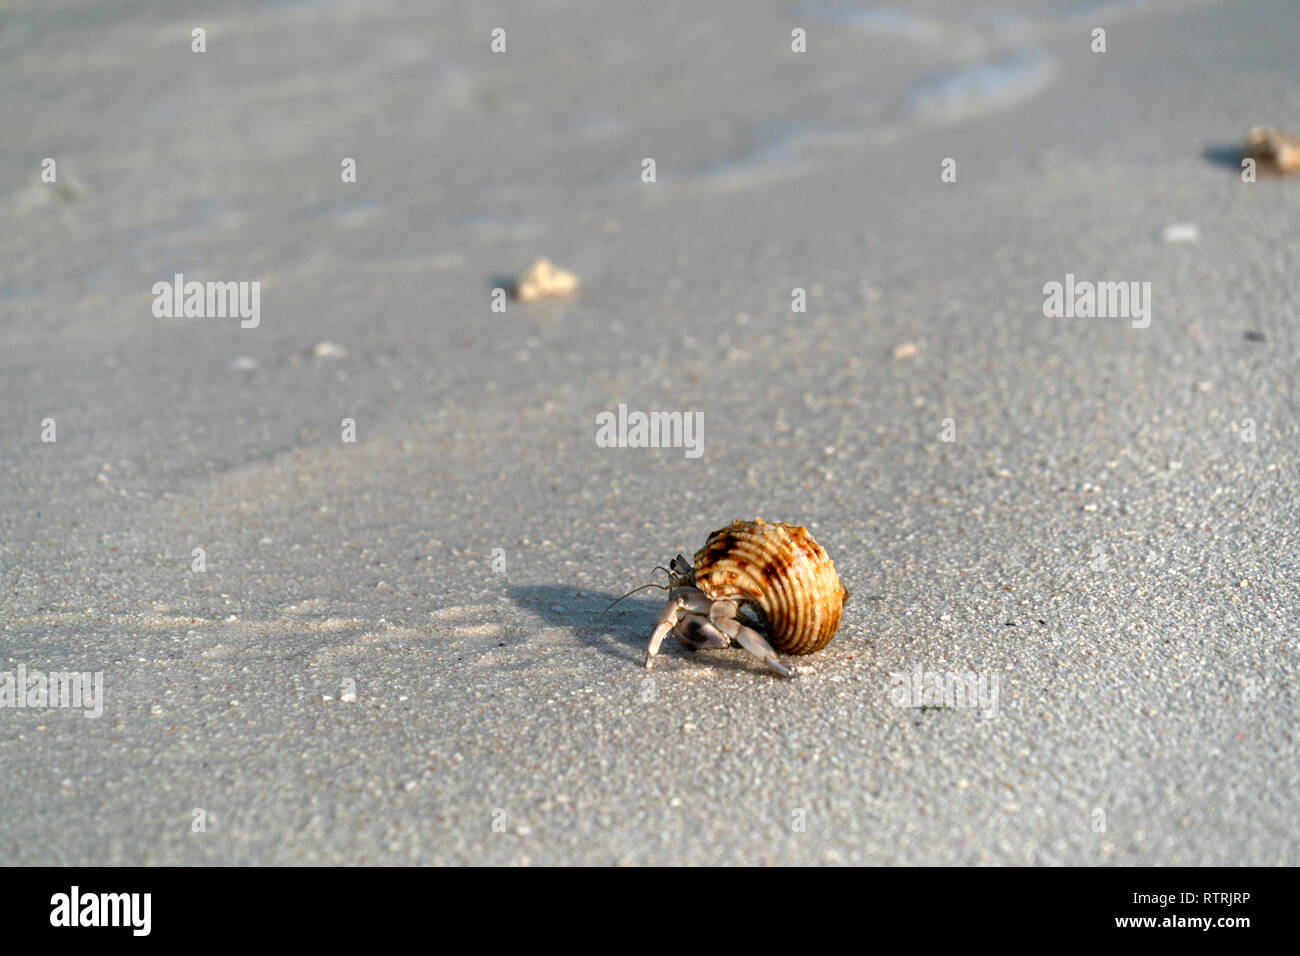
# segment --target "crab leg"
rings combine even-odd
[[[704,648],[725,648],[729,646],[729,639],[716,628],[707,617],[697,613],[686,613],[673,629],[673,633],[680,643],[692,650]]]
[[[773,647],[756,631],[743,625],[732,616],[720,616],[713,619],[713,623],[727,636],[738,643],[752,655],[764,661],[770,669],[784,677],[790,678],[795,676],[795,671],[788,667],[779,660]]]
[[[684,610],[690,613],[706,613],[710,602],[697,588],[683,587],[675,590],[660,614],[647,646],[645,665],[647,669],[652,668],[652,661],[657,654],[664,637],[677,626],[679,612]]]

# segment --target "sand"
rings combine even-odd
[[[244,3],[226,9],[82,0],[11,16],[0,39],[1,260],[0,668],[103,673],[103,716],[56,708],[0,708],[0,862],[23,864],[427,863],[1286,864],[1298,863],[1296,724],[1299,183],[1240,180],[1236,153],[1249,126],[1300,127],[1291,3],[1003,3],[986,15],[954,0],[893,8],[788,3],[660,4]],[[786,682],[738,649],[689,653],[669,640],[649,674],[640,665],[662,594],[646,590],[599,618],[607,603],[735,517],[803,523],[828,550],[852,596],[838,637]],[[703,414],[703,450],[600,446],[596,417],[619,408]],[[1072,281],[1151,283],[1148,318],[1045,316],[1045,284]],[[156,282],[259,282],[258,318],[154,315]],[[578,276],[580,297],[494,309],[494,289],[542,255]],[[912,700],[914,688],[970,680],[997,698]],[[41,183],[42,158],[57,160],[57,183]]]

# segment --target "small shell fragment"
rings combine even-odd
[[[1194,223],[1170,223],[1162,228],[1161,233],[1162,240],[1168,243],[1175,243],[1194,242],[1198,240],[1200,235],[1198,226]]]
[[[572,297],[578,291],[579,281],[573,273],[556,267],[545,256],[536,260],[516,278],[512,291],[514,298],[525,303],[551,299]]]
[[[1242,157],[1255,160],[1259,171],[1265,174],[1280,175],[1300,175],[1300,137],[1272,128],[1257,126],[1248,131],[1246,144],[1242,152]]]

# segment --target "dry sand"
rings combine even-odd
[[[1,261],[0,657],[8,670],[104,672],[104,716],[53,709],[0,709],[0,863],[774,863],[1297,864],[1300,776],[1296,753],[1299,183],[1240,181],[1235,151],[1251,125],[1300,126],[1293,3],[1004,3],[987,15],[954,0],[895,8],[788,3],[371,3],[103,4],[84,0],[10,13],[0,38]],[[645,591],[598,619],[609,600],[734,517],[805,523],[833,557],[853,597],[837,640],[785,682],[739,650],[687,653],[670,640],[650,675],[639,665],[661,596]],[[618,407],[704,413],[704,451],[598,447],[595,416]],[[1044,317],[1044,285],[1066,279],[1151,282],[1150,320]],[[153,283],[187,280],[260,282],[260,319],[154,317]],[[998,683],[997,708],[900,706],[896,685],[919,669]],[[542,254],[582,280],[579,299],[492,310],[493,289]],[[42,158],[57,159],[58,184],[40,182]],[[207,53],[190,52],[192,28],[207,29]],[[793,28],[807,29],[807,53],[790,52]],[[493,28],[507,29],[507,52],[490,52]]]

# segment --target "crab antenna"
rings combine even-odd
[[[607,606],[599,617],[603,617],[610,609],[631,595],[647,588],[657,588],[663,590],[671,590],[666,586],[653,583],[648,583],[632,590],[628,592]]]

